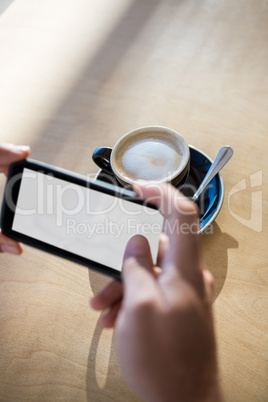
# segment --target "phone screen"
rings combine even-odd
[[[79,256],[84,257],[119,271],[121,271],[124,252],[127,243],[130,238],[137,234],[143,235],[148,239],[154,261],[157,255],[159,237],[163,224],[163,217],[158,210],[132,202],[127,199],[116,197],[98,190],[78,185],[47,174],[24,168],[21,182],[12,226],[12,230],[51,245]]]

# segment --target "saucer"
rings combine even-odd
[[[207,188],[200,196],[199,200],[197,201],[200,211],[199,233],[204,232],[216,218],[221,208],[223,202],[224,190],[223,180],[218,173],[209,184]],[[184,183],[180,183],[177,187],[182,193],[191,198],[201,183],[212,163],[212,160],[202,151],[189,144],[190,154],[190,167],[188,175]],[[122,187],[120,183],[115,178],[115,177],[101,170],[99,170],[95,178],[102,181],[111,183],[111,181],[118,186]]]

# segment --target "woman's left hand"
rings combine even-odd
[[[30,154],[30,148],[27,146],[20,146],[9,144],[3,143],[5,144],[0,144],[0,173],[4,173],[7,176],[10,164],[16,161],[24,159]],[[23,250],[22,245],[14,240],[7,237],[0,230],[0,252],[7,252],[13,254],[21,254]]]

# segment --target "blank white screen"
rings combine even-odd
[[[129,239],[136,234],[144,235],[148,239],[154,261],[157,255],[159,236],[163,223],[163,217],[159,211],[88,188],[28,169],[24,169],[12,229],[26,235],[75,254],[92,260],[117,270],[121,271],[125,247]]]

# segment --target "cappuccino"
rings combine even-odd
[[[161,181],[167,179],[175,171],[179,168],[182,158],[180,147],[175,148],[166,141],[156,138],[154,138],[140,139],[142,140],[130,144],[130,146],[125,148],[121,161],[117,161],[117,165],[118,169],[123,176],[126,176],[132,180],[136,180],[143,179],[141,180]]]
[[[105,173],[114,175],[121,185],[127,187],[131,187],[137,180],[145,180],[155,182],[170,182],[176,186],[185,178],[189,170],[190,158],[189,148],[184,139],[179,133],[169,128],[158,126],[146,126],[130,131],[118,140],[113,149],[109,147],[100,147],[95,150],[93,154],[93,160]]]

